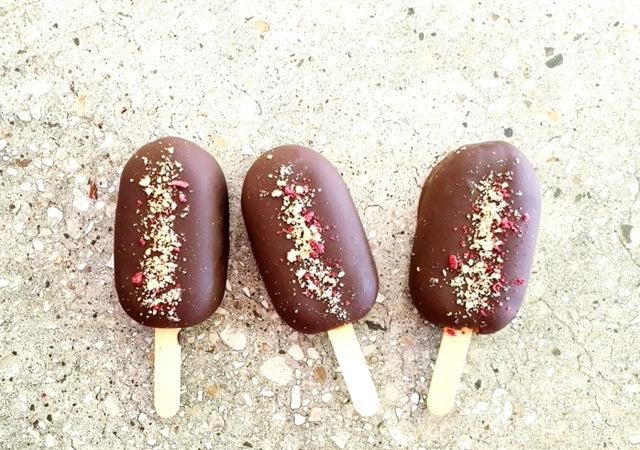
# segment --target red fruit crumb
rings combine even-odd
[[[310,223],[313,218],[314,218],[314,212],[312,211],[310,211],[303,215],[306,224]]]
[[[520,286],[525,284],[525,280],[522,278],[515,278],[512,282],[512,284]]]
[[[456,255],[450,254],[448,260],[448,266],[450,270],[457,270],[459,267],[459,262]]]
[[[187,203],[187,199],[184,193],[180,192],[178,196],[179,201],[182,203]]]
[[[171,186],[183,189],[185,189],[189,187],[189,183],[185,181],[181,180],[173,180],[169,182],[170,186]]]
[[[139,244],[142,246],[146,245],[146,241],[142,238],[139,239]]]
[[[456,336],[456,331],[450,328],[446,328],[445,327],[444,332],[451,336]]]
[[[323,244],[320,243],[315,241],[310,241],[310,245],[313,250],[319,254],[321,254],[324,252],[324,248]]]
[[[529,218],[529,214],[525,213],[522,217],[523,222],[528,222]]]
[[[142,284],[143,276],[142,272],[137,272],[132,276],[131,280],[133,284],[138,286]]]
[[[142,202],[141,200],[137,200],[136,203],[136,204],[138,207],[142,206]]]

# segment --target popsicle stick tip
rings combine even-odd
[[[154,407],[158,416],[165,418],[169,418],[173,416],[178,412],[180,404],[181,366],[181,348],[178,341],[179,328],[170,329],[162,328],[155,328],[154,361]]]
[[[368,367],[361,348],[351,324],[350,323],[328,331],[329,338],[334,350],[338,362],[342,370],[343,377],[351,398],[352,403],[359,414],[364,417],[374,416],[380,407],[380,401]]]
[[[441,342],[430,386],[427,397],[427,406],[430,412],[435,415],[444,415],[451,411],[453,407],[459,383],[466,358],[469,345],[473,332],[471,329],[465,328],[461,330],[454,330],[450,328],[444,328]]]

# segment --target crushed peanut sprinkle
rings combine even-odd
[[[470,205],[471,212],[467,216],[472,226],[454,227],[454,231],[461,233],[460,252],[448,256],[446,266],[443,270],[443,276],[454,290],[457,303],[463,307],[468,313],[475,312],[485,316],[490,307],[490,301],[498,298],[509,289],[510,284],[523,284],[524,280],[506,280],[503,271],[505,262],[508,258],[503,249],[505,241],[514,235],[521,236],[520,221],[526,221],[526,217],[513,208],[512,196],[517,195],[510,187],[512,172],[498,174],[491,172],[474,185],[472,192],[474,199]]]
[[[161,315],[172,321],[180,321],[176,308],[181,299],[182,289],[176,279],[179,268],[178,260],[184,237],[175,232],[175,222],[177,218],[184,218],[189,212],[186,194],[189,184],[178,178],[183,169],[180,163],[172,159],[173,147],[166,147],[156,162],[142,156],[145,167],[145,173],[137,182],[145,196],[144,200],[139,200],[137,213],[145,212],[139,224],[141,234],[137,243],[145,248],[138,272],[131,277],[132,283],[141,289],[140,301],[148,310],[148,315]]]
[[[347,313],[344,307],[348,305],[348,301],[342,299],[341,280],[345,274],[341,267],[341,261],[331,260],[325,257],[325,240],[323,235],[332,227],[323,224],[313,210],[315,194],[321,190],[311,188],[309,180],[293,173],[292,167],[283,165],[274,173],[275,187],[270,194],[271,198],[282,199],[282,204],[278,217],[284,226],[277,232],[291,241],[292,247],[285,256],[287,263],[295,277],[294,281],[303,291],[304,295],[326,305],[326,312],[334,315],[341,320],[347,320]]]

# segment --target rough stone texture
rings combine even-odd
[[[384,448],[629,448],[640,443],[640,361],[637,344],[640,327],[640,152],[637,125],[640,121],[640,5],[636,2],[588,2],[578,7],[560,2],[391,2],[300,3],[268,1],[117,2],[113,1],[24,2],[11,0],[0,5],[0,235],[0,440],[3,448],[260,448],[265,449]],[[543,216],[531,281],[520,316],[501,332],[472,341],[454,411],[443,419],[430,415],[424,404],[441,331],[421,321],[408,297],[408,264],[420,186],[437,158],[460,145],[492,139],[507,139],[528,155],[542,183]],[[176,418],[159,420],[152,409],[151,331],[129,320],[116,300],[112,271],[112,229],[119,171],[135,148],[166,134],[181,136],[211,151],[226,172],[231,202],[231,254],[228,290],[220,309],[207,321],[183,332],[182,406]],[[275,316],[255,267],[240,215],[239,195],[245,171],[261,152],[288,142],[320,150],[342,173],[361,215],[380,274],[381,296],[367,318],[354,326],[364,347],[375,350],[367,358],[383,404],[379,414],[361,419],[351,405],[326,336],[296,335]],[[272,382],[259,369],[276,357],[292,370],[284,386]],[[233,350],[219,338],[225,328],[246,336],[244,351]],[[292,386],[300,386],[301,406],[291,410]],[[295,344],[308,356],[299,360],[287,352]],[[562,55],[562,64],[546,64],[555,55]]]

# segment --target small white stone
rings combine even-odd
[[[147,421],[147,415],[143,412],[141,412],[138,417],[138,422],[142,424]]]
[[[262,389],[264,390],[261,390],[261,395],[268,398],[276,396],[274,395],[276,394],[272,391],[266,390]]]
[[[119,416],[120,414],[120,409],[114,398],[110,395],[108,395],[105,399],[103,403],[105,411],[107,415],[114,416]]]
[[[228,346],[234,350],[241,351],[245,349],[247,341],[247,336],[240,331],[232,329],[228,324],[220,334],[222,341]]]
[[[332,394],[328,392],[329,393],[326,393],[321,396],[321,400],[325,403],[327,403],[331,401],[332,399]]]
[[[114,139],[113,134],[111,133],[106,133],[103,141],[100,146],[101,149],[107,149],[111,147],[113,143]]]
[[[50,434],[47,434],[45,437],[45,443],[46,447],[51,448],[57,446],[57,442],[54,436]]]
[[[53,166],[54,162],[54,159],[49,157],[44,157],[46,158],[42,158],[42,164],[45,166],[49,167]]]
[[[362,347],[363,354],[366,358],[367,357],[375,353],[377,349],[377,347],[375,344],[371,344]]]
[[[28,182],[24,182],[20,185],[20,189],[25,192],[28,192],[32,190],[32,186],[30,182],[26,181]]]
[[[21,121],[28,122],[31,120],[31,116],[29,112],[29,111],[24,110],[17,113],[17,116]]]
[[[295,425],[300,425],[304,424],[306,420],[305,417],[299,414],[294,414],[294,421]]]
[[[166,438],[167,437],[169,437],[170,433],[169,429],[165,427],[166,428],[161,429],[160,432],[161,435]]]
[[[287,385],[292,380],[293,374],[291,368],[287,365],[284,357],[280,356],[276,356],[269,359],[262,364],[259,370],[262,375],[269,380],[279,385]]]
[[[43,180],[37,180],[36,183],[36,187],[37,191],[42,193],[43,192],[45,191],[45,187],[44,182]]]
[[[400,408],[395,408],[395,413],[397,418],[400,420],[403,414],[403,410]]]
[[[9,285],[9,281],[4,279],[0,279],[0,288],[3,288],[8,286]]]
[[[640,393],[640,385],[638,384],[629,384],[631,385],[626,385],[625,388],[626,391],[633,394]]]
[[[232,290],[231,284],[229,280],[227,278],[226,282],[225,287],[227,291],[231,292]]]
[[[146,442],[148,446],[155,446],[157,442],[157,440],[153,438],[149,438]]]
[[[386,298],[383,294],[379,293],[378,294],[375,301],[377,303],[383,303],[386,299]]]
[[[82,212],[86,212],[90,208],[91,202],[91,201],[88,196],[82,195],[83,194],[79,195],[75,195],[72,204],[75,210]]]
[[[412,403],[416,405],[419,403],[420,397],[418,393],[417,392],[413,392],[415,393],[412,393],[410,399]]]
[[[62,211],[56,207],[53,206],[48,208],[47,213],[48,217],[52,219],[57,220],[59,221],[63,219],[63,215],[64,216]]]
[[[43,306],[43,311],[46,312],[50,311],[51,307],[51,304],[46,300],[45,299]]]
[[[330,437],[329,439],[334,442],[334,443],[338,448],[343,449],[345,448],[348,440],[349,440],[350,436],[347,432],[342,432]]]
[[[33,241],[33,246],[36,251],[43,251],[44,249],[44,245],[41,241],[36,239],[36,240]]]
[[[3,139],[0,139],[0,151],[4,149],[6,147],[7,143],[7,141]]]
[[[312,347],[311,347],[307,349],[307,354],[309,358],[314,359],[319,359],[320,357],[320,355],[316,349]]]
[[[505,389],[501,388],[497,388],[493,393],[493,397],[494,399],[499,398],[505,395],[507,392]]]
[[[524,422],[525,426],[529,426],[533,424],[536,420],[536,413],[530,413],[525,417]]]
[[[287,353],[296,361],[300,361],[304,359],[304,353],[300,346],[296,344],[293,344],[289,349]]]
[[[6,171],[8,175],[12,176],[16,176],[20,173],[14,168],[12,167],[8,167]]]
[[[252,399],[248,393],[244,393],[243,396],[244,401],[247,406],[252,407],[253,405]]]
[[[295,410],[296,409],[300,408],[301,404],[301,389],[299,385],[294,385],[291,391],[291,408]]]
[[[640,434],[636,434],[638,435],[629,435],[629,440],[630,444],[635,445],[636,445],[640,444]]]

